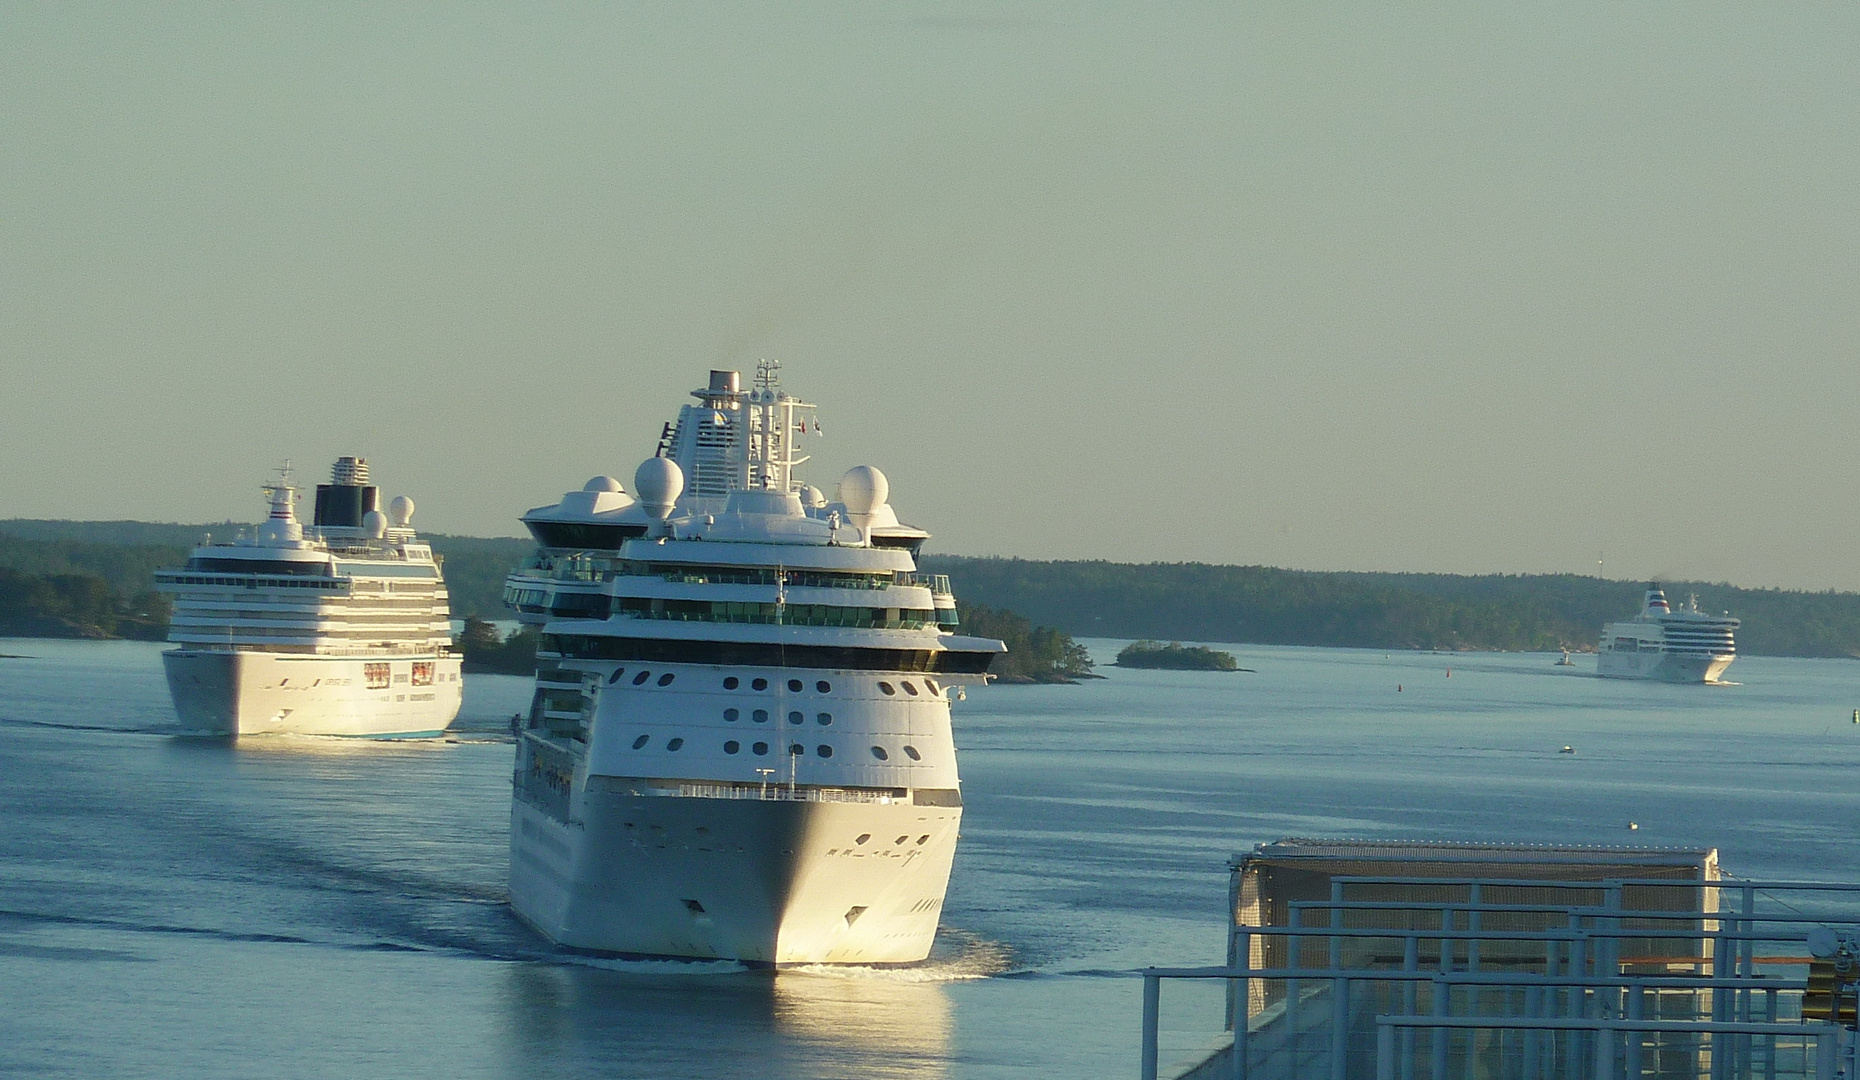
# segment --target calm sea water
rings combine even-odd
[[[1743,658],[1729,672],[1743,685],[1709,688],[1596,680],[1591,657],[1558,669],[1547,655],[1454,655],[1253,647],[1234,649],[1251,673],[1123,672],[1075,687],[989,687],[956,706],[967,811],[938,954],[919,971],[752,973],[711,966],[564,963],[511,917],[504,901],[510,745],[496,731],[529,695],[523,679],[468,676],[461,735],[442,741],[393,743],[277,738],[237,743],[176,738],[156,645],[0,640],[0,713],[0,1073],[62,1077],[1023,1077],[1135,1075],[1141,965],[1219,963],[1228,856],[1286,835],[1716,846],[1735,874],[1860,879],[1860,662]],[[1101,661],[1120,643],[1090,642]]]

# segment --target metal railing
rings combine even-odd
[[[1623,879],[1600,882],[1338,878],[1330,901],[1291,901],[1286,926],[1236,926],[1228,966],[1145,970],[1141,1076],[1159,1080],[1163,983],[1223,986],[1226,1031],[1200,1043],[1171,1075],[1205,1080],[1327,1077],[1331,1080],[1516,1080],[1665,1077],[1710,1078],[1833,1076],[1841,1028],[1802,1021],[1810,928],[1854,920],[1860,886],[1828,883]],[[1579,889],[1603,903],[1344,900],[1345,886],[1365,882],[1391,885],[1528,886],[1534,889]],[[1644,910],[1622,905],[1632,886],[1696,897],[1696,910]],[[1282,962],[1262,961],[1271,940]],[[1837,901],[1845,919],[1819,910]]]

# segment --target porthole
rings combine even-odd
[[[680,750],[684,744],[684,740],[679,737],[674,737],[667,742],[666,750],[674,752]]]
[[[769,745],[765,742],[755,742],[751,748],[753,753],[759,756],[763,756],[767,755],[769,751]]]
[[[610,685],[618,682],[621,677],[625,674],[625,668],[617,668],[611,674],[608,680]]]
[[[906,755],[913,761],[922,761],[921,755],[915,747],[907,744],[903,748]]]
[[[740,684],[738,678],[734,676],[730,676],[723,680],[723,688],[727,690],[736,690]]]
[[[889,755],[885,749],[881,746],[873,745],[870,749],[872,756],[878,760],[883,761],[888,760]]]
[[[758,691],[763,691],[767,689],[769,684],[767,679],[758,677],[753,680],[751,685],[753,690]]]
[[[632,681],[633,685],[638,686],[644,684],[650,678],[651,672],[643,670],[636,674]]]
[[[737,754],[741,750],[740,742],[731,739],[723,744],[724,753],[731,755]]]
[[[633,749],[638,750],[645,747],[649,740],[649,735],[640,735],[632,744]]]
[[[668,672],[660,676],[657,682],[657,686],[664,687],[669,685],[675,680],[675,673]]]
[[[909,839],[908,835],[901,835],[894,842],[894,846],[901,846],[907,843]]]
[[[723,717],[726,722],[735,722],[739,720],[740,716],[740,711],[736,708],[733,707],[724,709]]]
[[[816,683],[816,691],[821,694],[827,694],[831,692],[831,684],[823,680]]]
[[[790,711],[787,718],[789,723],[795,725],[801,725],[804,721],[804,714],[800,711]]]
[[[821,726],[827,726],[832,724],[833,718],[830,713],[823,712],[816,715],[816,722]]]
[[[917,838],[916,843],[918,845],[922,845],[926,843],[930,837],[927,833]]]
[[[805,747],[799,743],[789,744],[789,753],[796,756],[805,754]]]
[[[803,681],[797,679],[790,679],[787,684],[789,691],[794,693],[798,693],[802,691],[804,687]]]
[[[871,838],[870,833],[867,834],[862,834],[855,839],[855,845],[865,845]]]
[[[942,692],[940,685],[935,680],[926,678],[925,683],[930,692],[934,696],[940,696]]]
[[[910,696],[918,696],[918,691],[912,682],[908,681],[903,681],[901,685],[906,694]]]
[[[879,691],[887,696],[894,696],[896,692],[895,688],[888,682],[881,681],[877,684]]]
[[[831,758],[833,755],[833,748],[825,744],[821,744],[816,747],[817,756],[823,759]]]
[[[767,723],[769,716],[768,710],[763,709],[757,709],[752,712],[752,720],[756,723]]]

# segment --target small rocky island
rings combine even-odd
[[[1185,646],[1178,642],[1163,643],[1151,640],[1140,640],[1126,646],[1118,654],[1115,663],[1118,667],[1182,670],[1240,671],[1233,654],[1200,646]]]

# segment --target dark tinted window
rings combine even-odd
[[[649,736],[645,735],[641,735],[632,743],[632,748],[636,750],[641,749],[649,742]]]
[[[740,716],[739,710],[735,708],[728,708],[724,710],[723,717],[727,722],[736,722]]]
[[[675,674],[669,672],[660,676],[657,682],[658,686],[662,687],[670,685],[675,680]]]
[[[833,748],[825,744],[821,744],[816,747],[816,752],[819,757],[824,759],[833,757]]]
[[[608,680],[609,684],[617,683],[619,679],[625,674],[625,668],[618,668],[610,676]]]
[[[769,715],[768,711],[763,709],[758,709],[753,711],[752,716],[752,720],[757,723],[763,723],[767,722]]]
[[[800,679],[790,679],[787,684],[790,692],[801,692],[805,686]]]
[[[790,711],[787,716],[788,722],[795,725],[803,724],[804,720],[804,713],[798,711]]]
[[[905,745],[903,749],[906,755],[913,761],[921,761],[921,755],[917,749],[911,745]]]
[[[752,681],[752,689],[756,691],[762,691],[766,690],[769,684],[767,679],[763,678],[757,678]]]
[[[883,761],[888,760],[888,753],[883,747],[875,745],[870,747],[871,755],[878,760]]]
[[[824,726],[830,725],[833,721],[832,714],[823,712],[816,715],[816,720],[819,725]]]
[[[823,694],[831,693],[831,684],[825,680],[816,682],[816,692]]]
[[[879,690],[884,694],[888,696],[894,696],[896,692],[895,688],[888,682],[881,681],[877,684]]]
[[[736,741],[732,740],[724,743],[723,747],[726,754],[734,755],[740,751],[740,743]]]
[[[723,687],[727,690],[734,690],[738,688],[739,684],[738,678],[734,676],[730,676],[723,679]]]
[[[752,745],[752,752],[757,755],[766,755],[770,749],[766,742],[757,742]]]
[[[651,672],[643,670],[636,674],[632,681],[633,685],[638,686],[644,684],[650,677]]]
[[[684,744],[684,739],[675,737],[669,740],[666,747],[668,751],[677,751],[681,749]]]

